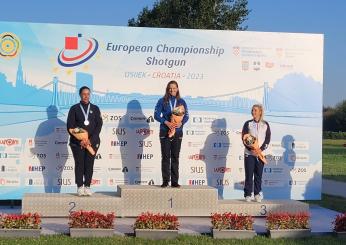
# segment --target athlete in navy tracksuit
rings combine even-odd
[[[263,163],[258,159],[257,154],[254,150],[244,144],[245,147],[244,154],[245,180],[244,193],[245,200],[248,202],[251,201],[251,196],[253,188],[253,182],[254,184],[254,193],[255,201],[260,202],[262,198],[260,194],[261,190],[262,175],[263,169]],[[243,127],[242,134],[242,139],[245,134],[250,134],[254,136],[258,139],[258,144],[263,152],[266,150],[270,142],[271,134],[270,128],[268,122],[263,120],[263,107],[260,105],[253,105],[251,114],[252,112],[253,119],[246,121]]]
[[[188,109],[185,101],[180,96],[178,85],[177,81],[171,81],[167,84],[166,91],[164,97],[160,98],[157,103],[155,107],[154,117],[160,124],[160,132],[159,134],[161,146],[161,151],[162,159],[161,163],[162,177],[163,181],[161,187],[167,187],[170,180],[171,180],[171,186],[179,188],[181,186],[178,184],[179,174],[179,156],[183,134],[183,125],[187,122],[189,118]],[[183,118],[182,123],[178,124],[171,123],[170,120],[173,108],[178,106],[183,105],[185,109],[185,114]],[[168,137],[168,132],[171,127],[176,129],[175,135],[171,138]]]

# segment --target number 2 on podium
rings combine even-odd
[[[74,202],[69,202],[70,210],[69,208],[69,213],[71,213],[76,206],[76,203]]]

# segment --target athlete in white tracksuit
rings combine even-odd
[[[260,195],[262,178],[263,166],[264,163],[259,160],[257,156],[257,152],[244,144],[245,148],[244,153],[245,182],[244,191],[244,196],[246,201],[250,201],[250,196],[251,198],[254,182],[254,189],[255,201],[260,202],[262,198]],[[253,105],[251,113],[254,118],[245,122],[242,131],[242,137],[246,134],[250,134],[254,136],[258,139],[258,144],[263,152],[266,150],[270,142],[271,134],[270,128],[268,122],[263,120],[263,107],[260,105]]]

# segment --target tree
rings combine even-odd
[[[180,28],[193,29],[205,29],[228,30],[245,30],[247,26],[241,26],[246,19],[250,11],[247,7],[248,1],[246,0],[161,0],[156,2],[155,2],[152,9],[144,8],[139,14],[136,19],[133,18],[128,21],[128,26],[147,27]]]
[[[335,108],[331,107],[324,107],[323,110],[323,131],[333,131],[333,132],[337,131],[337,124],[335,116]]]
[[[329,107],[323,108],[323,129],[324,131],[328,131],[339,132],[339,131],[346,132],[346,100],[345,100],[337,104],[335,108],[331,107]]]
[[[340,131],[346,132],[346,100],[342,101],[344,102],[339,103],[336,107],[335,118],[338,128],[339,132]]]

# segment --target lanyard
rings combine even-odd
[[[86,113],[82,105],[80,103],[80,107],[85,118],[85,121],[88,121],[88,117],[90,109],[90,103],[89,103],[87,108],[87,112]]]
[[[171,109],[171,112],[173,112],[173,110],[176,106],[177,101],[175,98],[173,108],[172,105],[171,101],[170,99],[169,103]]]

